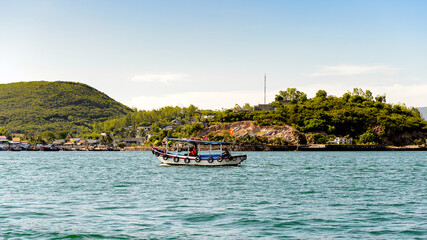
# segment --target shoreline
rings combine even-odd
[[[325,145],[321,144],[303,145],[296,146],[294,145],[259,145],[250,144],[246,145],[236,145],[231,147],[231,151],[427,151],[427,146],[402,146],[400,147],[396,146],[374,145]],[[120,151],[151,151],[151,147],[143,146],[138,147],[125,147]],[[205,148],[200,150],[206,150]],[[220,150],[218,149],[212,149],[215,150]]]
[[[223,149],[228,148],[232,151],[319,151],[388,151],[427,151],[427,146],[418,146],[414,145],[404,146],[397,146],[375,145],[325,145],[321,144],[301,145],[274,145],[252,144],[245,144],[241,145],[223,146]],[[12,149],[4,149],[0,151],[0,152],[5,151],[152,151],[152,146],[133,146],[135,147],[113,148],[98,148],[94,149],[82,148],[74,147],[76,148],[55,148],[55,150],[27,149],[22,150]],[[213,146],[212,149],[214,151],[219,151],[221,147],[217,146]],[[210,149],[207,147],[201,147],[200,150],[203,151],[207,151]],[[164,147],[157,147],[161,149],[164,149]],[[169,150],[173,150],[170,147]]]

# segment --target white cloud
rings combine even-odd
[[[376,92],[379,94],[386,93],[386,101],[389,103],[403,103],[407,106],[416,107],[427,107],[427,84],[406,85],[398,84],[393,84],[395,85],[387,86],[380,88],[376,87],[371,89],[374,93]]]
[[[392,74],[396,73],[399,69],[395,68],[385,65],[374,65],[370,66],[366,65],[337,65],[335,66],[320,66],[320,70],[310,75],[315,77],[332,76],[352,76],[356,75],[375,74]]]
[[[160,82],[166,84],[173,81],[179,81],[183,80],[188,76],[187,74],[179,73],[163,73],[159,74],[155,73],[151,73],[149,74],[145,74],[133,76],[131,80],[137,82]]]

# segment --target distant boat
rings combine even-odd
[[[47,146],[42,146],[40,149],[40,151],[59,151],[62,149],[53,146],[51,145],[45,145]]]
[[[4,144],[0,144],[0,151],[7,151],[9,147],[8,145]]]
[[[223,149],[223,145],[229,145],[235,143],[223,142],[206,141],[196,140],[192,140],[172,138],[167,138],[167,141],[171,141],[181,143],[182,143],[186,146],[177,146],[180,144],[176,144],[175,150],[168,151],[167,147],[163,150],[153,147],[152,152],[156,157],[162,164],[173,165],[203,166],[237,166],[243,161],[247,159],[247,156],[243,154],[239,155],[232,155],[227,148]],[[209,151],[205,151],[201,152],[199,147],[202,145],[209,145]],[[213,145],[219,145],[219,151],[213,151],[212,148]]]

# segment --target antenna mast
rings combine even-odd
[[[264,104],[266,104],[266,73],[264,76]]]

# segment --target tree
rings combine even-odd
[[[69,133],[68,131],[60,131],[56,133],[56,137],[59,139],[66,139]]]
[[[44,141],[48,142],[52,142],[55,138],[55,134],[51,131],[45,131],[41,133],[41,137]]]
[[[127,138],[132,138],[136,137],[136,129],[134,128],[126,128],[125,133],[124,131],[124,136]]]
[[[101,136],[100,140],[101,144],[106,145],[110,144],[114,141],[113,140],[110,133],[108,133],[101,135]]]
[[[364,96],[365,93],[364,92],[361,88],[353,88],[353,92],[350,94],[353,96]]]
[[[9,139],[11,138],[11,134],[10,131],[3,127],[0,127],[0,134],[1,136],[5,136]]]
[[[155,123],[151,126],[151,130],[156,133],[158,133],[160,129],[157,123]]]
[[[311,135],[312,140],[314,144],[323,144],[328,142],[328,140],[323,134],[319,133],[313,133],[315,134]]]
[[[344,93],[342,97],[342,99],[346,102],[348,102],[351,96],[352,95],[348,92],[346,93]]]
[[[382,95],[377,95],[375,98],[376,102],[383,103],[387,102],[386,101],[386,94]]]
[[[242,108],[245,109],[250,109],[251,107],[249,103],[245,103]]]
[[[325,99],[327,96],[327,92],[324,90],[318,90],[318,92],[317,92],[315,97],[318,98]]]
[[[203,124],[199,123],[194,123],[192,124],[187,124],[183,129],[184,134],[189,137],[193,137],[203,128]]]
[[[371,91],[370,90],[366,90],[365,93],[364,97],[369,99],[372,100],[373,100],[373,96]]]
[[[354,88],[352,93],[350,94],[353,96],[359,96],[366,99],[371,100],[373,100],[373,96],[371,91],[369,90],[364,91],[360,88]]]
[[[278,93],[275,97],[275,101],[280,101],[284,100],[291,101],[291,103],[294,103],[307,100],[307,95],[304,93],[299,91],[295,88],[287,88],[287,90],[285,91],[279,91],[279,95]]]

